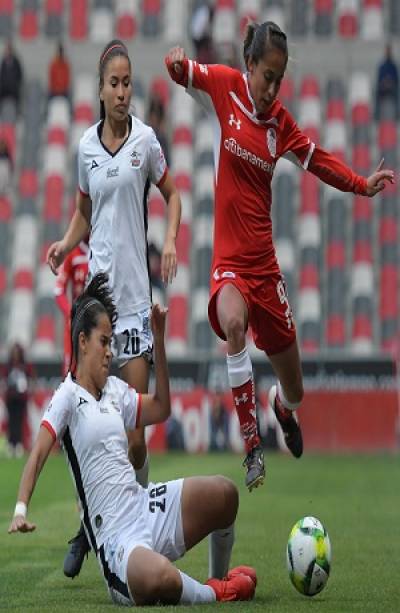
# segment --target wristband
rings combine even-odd
[[[18,515],[23,516],[25,519],[26,517],[27,509],[27,505],[23,502],[19,501],[16,504],[14,513],[14,517]]]

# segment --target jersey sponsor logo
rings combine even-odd
[[[241,120],[239,119],[235,119],[235,115],[232,113],[230,114],[229,125],[231,126],[235,125],[237,130],[240,130],[241,126]]]
[[[199,70],[203,73],[208,76],[208,69],[207,65],[203,64],[198,64]]]
[[[92,163],[90,169],[93,169],[98,167],[98,165],[96,161],[94,160],[92,160]]]
[[[131,154],[131,163],[132,167],[137,168],[140,166],[140,158],[138,153],[134,150]]]
[[[234,272],[230,271],[227,271],[221,272],[218,268],[214,271],[213,276],[216,281],[217,281],[221,279],[230,278],[234,279],[236,278],[236,274]]]
[[[272,175],[276,164],[268,162],[245,148],[240,146],[235,139],[232,137],[224,140],[224,145],[225,149],[240,158],[265,172],[267,172]]]
[[[288,300],[285,283],[283,279],[277,283],[276,287],[276,291],[281,304],[282,304],[285,309],[285,313],[286,323],[289,330],[291,330],[294,326],[293,314]]]
[[[118,166],[114,168],[110,168],[107,170],[107,174],[106,176],[107,178],[111,178],[119,176],[119,166]]]
[[[275,129],[271,128],[268,128],[266,135],[267,145],[269,151],[272,157],[276,157],[276,144],[277,138]]]

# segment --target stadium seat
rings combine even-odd
[[[88,11],[87,0],[71,0],[69,4],[70,9],[69,22],[69,35],[72,40],[85,40],[87,37]]]
[[[308,32],[309,16],[309,4],[308,0],[296,0],[296,2],[289,3],[290,11],[290,35],[296,37],[303,37],[307,36]]]
[[[331,37],[333,30],[333,15],[334,11],[333,0],[314,0],[314,32],[317,36],[326,37]]]
[[[400,36],[400,6],[398,0],[388,0],[388,22],[390,33],[395,36]]]
[[[168,2],[164,2],[164,26],[163,39],[169,44],[176,44],[176,41],[181,40],[182,36],[182,32],[186,30],[188,19],[188,3],[177,0],[168,0]]]
[[[212,25],[212,39],[216,45],[230,44],[235,40],[236,34],[236,20],[234,0],[216,0]]]
[[[21,11],[19,27],[19,34],[22,39],[30,41],[36,38],[38,34],[38,16],[39,4],[38,0],[22,0],[21,7]]]
[[[237,8],[238,13],[239,25],[240,34],[243,38],[246,26],[250,22],[260,23],[259,19],[260,19],[261,4],[260,0],[239,0]],[[271,17],[269,15],[268,19],[272,21]]]
[[[10,38],[13,33],[13,17],[15,9],[14,4],[14,0],[0,0],[0,36]]]
[[[138,30],[139,0],[121,0],[115,4],[116,18],[116,34],[118,38],[129,40],[135,37]]]
[[[383,7],[383,0],[362,0],[360,32],[363,39],[367,41],[381,41],[385,37],[383,19],[384,18]]]
[[[338,0],[337,7],[338,31],[339,35],[343,38],[355,38],[358,33],[358,25],[357,0]]]
[[[90,18],[90,40],[95,44],[100,44],[105,45],[113,38],[114,26],[114,16],[112,10],[111,3],[106,5],[108,6],[95,4],[91,11]]]
[[[161,31],[161,0],[142,0],[142,32],[145,37],[155,37],[159,35]]]
[[[63,20],[64,8],[64,0],[46,0],[45,4],[44,13],[45,11],[44,20],[44,31],[47,36],[52,38],[56,38],[60,39],[64,32],[64,24]]]

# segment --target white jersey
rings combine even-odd
[[[79,146],[78,162],[80,191],[91,198],[92,205],[91,228],[90,239],[89,280],[100,270],[108,273],[115,303],[120,317],[132,315],[151,306],[151,295],[147,256],[147,198],[151,182],[160,186],[167,174],[167,168],[162,149],[153,130],[134,116],[129,116],[130,132],[126,140],[115,153],[111,153],[101,142],[102,121],[92,126],[82,136]]]
[[[137,483],[134,470],[128,458],[128,444],[126,431],[135,429],[139,421],[142,396],[117,377],[109,376],[99,401],[74,381],[69,373],[54,395],[43,416],[42,425],[47,428],[54,438],[59,440],[65,451],[81,505],[81,515],[92,547],[96,554],[101,545],[125,526],[137,522],[139,530],[145,533],[148,529],[144,524],[143,506],[147,501],[145,490]]]

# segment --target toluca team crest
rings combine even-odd
[[[140,159],[138,153],[135,151],[133,151],[131,155],[131,165],[136,168],[140,166]]]
[[[268,127],[266,136],[267,144],[268,149],[272,157],[275,158],[276,154],[276,132],[274,128],[269,128]]]

